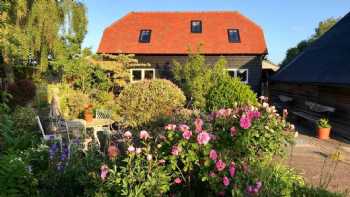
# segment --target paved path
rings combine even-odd
[[[306,182],[317,186],[319,185],[322,172],[322,168],[324,165],[325,160],[326,162],[325,167],[322,174],[327,174],[332,171],[333,167],[329,167],[335,165],[334,161],[330,159],[330,156],[337,151],[340,151],[342,160],[338,164],[334,172],[334,176],[328,187],[329,190],[336,191],[341,191],[350,190],[350,143],[344,142],[337,140],[332,139],[326,140],[320,140],[315,137],[301,134],[299,134],[294,147],[289,149],[289,157],[284,161],[293,168],[303,176],[304,176]]]

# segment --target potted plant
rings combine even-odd
[[[317,128],[318,126],[317,132],[319,140],[320,139],[329,139],[329,137],[331,129],[331,125],[329,124],[329,120],[326,118],[321,118],[317,123]]]
[[[92,107],[94,107],[90,104],[84,107],[84,118],[86,122],[92,122],[93,118],[93,111]]]

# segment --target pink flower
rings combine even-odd
[[[210,140],[210,136],[207,132],[203,131],[204,132],[199,133],[197,137],[197,143],[199,144],[203,144],[203,145],[207,144]]]
[[[163,159],[162,159],[158,161],[158,164],[162,164],[161,165],[165,163],[166,161]]]
[[[124,134],[124,137],[130,139],[132,137],[132,133],[130,131],[126,131]]]
[[[150,161],[152,160],[152,155],[150,154],[147,155],[147,160]]]
[[[260,118],[261,114],[259,111],[255,111],[254,114],[254,118]]]
[[[223,179],[223,183],[226,188],[230,183],[230,179],[229,181],[228,177],[224,176]]]
[[[175,145],[173,146],[171,151],[172,155],[177,156],[178,156],[181,151],[181,148]]]
[[[233,138],[237,133],[237,129],[235,127],[231,127],[230,129],[230,133]]]
[[[218,160],[216,163],[216,167],[218,171],[223,171],[225,169],[226,165],[222,160]]]
[[[174,131],[176,129],[176,125],[174,124],[169,124],[165,126],[165,130],[170,130]]]
[[[209,154],[210,159],[213,159],[211,160],[216,161],[218,156],[217,157],[217,152],[213,149],[212,149]]]
[[[184,131],[182,135],[184,139],[190,140],[189,139],[191,138],[192,134],[193,133],[189,130],[185,130],[187,131]]]
[[[202,131],[203,121],[202,119],[198,118],[197,117],[194,123],[195,125],[195,131],[198,133]]]
[[[178,176],[174,181],[174,183],[179,184],[183,183],[182,182],[182,181]]]
[[[135,148],[131,145],[130,145],[127,150],[129,151],[127,152],[133,153],[131,152],[135,152]]]
[[[234,177],[235,173],[235,163],[233,162],[231,162],[229,168],[229,172],[231,177]]]
[[[150,138],[150,136],[148,132],[144,130],[143,129],[140,133],[140,139],[144,140],[148,140],[146,139]]]
[[[216,173],[214,172],[210,172],[209,175],[211,177],[216,177]]]
[[[101,172],[100,176],[103,181],[105,180],[108,174],[109,170],[108,166],[104,164],[105,165],[102,165],[100,169],[101,171]]]
[[[184,132],[190,129],[186,124],[180,124],[179,126],[179,130],[182,132]]]
[[[247,128],[251,127],[251,120],[247,117],[246,116],[242,116],[240,120],[240,126],[244,129],[249,129]]]
[[[136,148],[136,153],[139,154],[143,151],[142,150],[141,148]]]

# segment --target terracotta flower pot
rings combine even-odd
[[[86,122],[92,122],[93,120],[93,113],[90,111],[85,111],[84,114],[84,118]]]
[[[323,140],[324,139],[329,139],[331,128],[318,128],[317,130],[318,138]]]

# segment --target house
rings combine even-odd
[[[150,63],[151,67],[146,68],[141,66],[136,66],[130,70],[131,74],[131,81],[146,79],[151,79],[157,77],[164,77],[173,64],[173,60],[184,63],[190,52],[196,50],[200,45],[200,53],[206,56],[207,64],[214,64],[220,56],[225,56],[229,63],[228,70],[232,76],[241,77],[242,81],[249,84],[256,91],[260,91],[260,86],[262,67],[262,61],[267,52],[263,31],[259,26],[249,19],[238,12],[218,12],[212,11],[210,12],[131,12],[106,28],[104,32],[97,52],[109,54],[134,54],[140,63]]]
[[[295,116],[313,122],[322,116],[328,116],[335,132],[345,137],[350,138],[350,35],[350,12],[334,26],[320,38],[314,42],[314,43],[287,65],[279,70],[272,78],[272,84],[270,84],[270,93],[274,102],[290,109]]]

